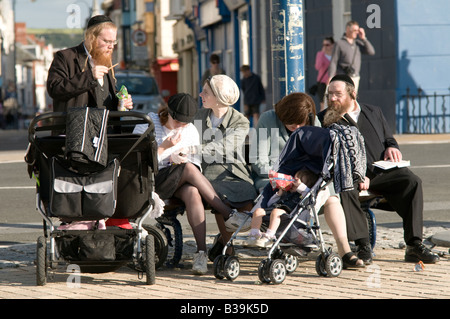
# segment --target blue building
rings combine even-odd
[[[377,50],[375,56],[363,56],[359,100],[380,106],[383,110],[385,116],[396,133],[450,133],[450,98],[449,94],[450,80],[449,74],[450,62],[450,44],[446,39],[450,26],[448,15],[450,8],[450,2],[445,0],[374,0],[370,1],[354,0],[343,1],[340,14],[336,0],[305,0],[305,4],[307,73],[309,83],[314,83],[317,74],[314,69],[314,58],[324,36],[334,35],[335,40],[342,36],[343,31],[336,33],[337,26],[333,23],[339,16],[343,16],[342,25],[350,19],[358,21],[365,30],[368,38]]]

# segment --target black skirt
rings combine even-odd
[[[182,163],[183,164],[172,165],[168,167],[163,168],[159,170],[155,178],[155,190],[159,197],[164,200],[172,197],[176,190],[182,175],[184,169],[186,164]]]

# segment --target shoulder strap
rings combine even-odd
[[[355,41],[355,47],[353,56],[351,64],[352,68],[355,60],[357,50],[359,49],[357,44],[356,43]]]

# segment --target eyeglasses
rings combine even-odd
[[[323,44],[323,46],[327,46],[325,47],[331,46],[331,44]]]
[[[344,95],[343,93],[339,92],[331,92],[327,93],[327,96],[329,99],[333,97],[333,96],[337,98],[338,99],[342,98]]]
[[[109,46],[110,45],[114,46],[117,45],[118,41],[117,40],[111,41],[105,40],[101,38],[98,39],[100,39],[106,44]]]

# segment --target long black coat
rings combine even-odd
[[[48,93],[53,100],[53,111],[58,112],[66,111],[71,107],[82,107],[86,106],[93,107],[98,107],[95,97],[95,89],[99,84],[91,72],[89,63],[87,63],[87,56],[83,42],[80,45],[59,51],[56,53],[48,74],[47,85],[47,89]],[[109,82],[110,91],[113,101],[112,103],[113,107],[109,110],[117,110],[118,100],[115,94],[115,81],[111,71],[109,71],[107,78]]]
[[[396,141],[380,108],[375,106],[360,103],[361,113],[357,124],[350,120],[350,125],[357,125],[365,140],[366,153],[367,157],[367,176],[371,179],[369,189],[369,191],[382,195],[403,220],[404,236],[405,242],[408,244],[417,239],[422,239],[423,217],[423,195],[422,182],[420,178],[407,168],[393,169],[386,171],[374,169],[373,162],[379,160],[383,160],[384,152],[388,147],[400,148]],[[352,240],[368,237],[368,232],[367,223],[361,209],[358,197],[358,190],[341,194],[341,201],[346,217],[348,238]],[[318,114],[318,118],[322,123],[326,110]]]

